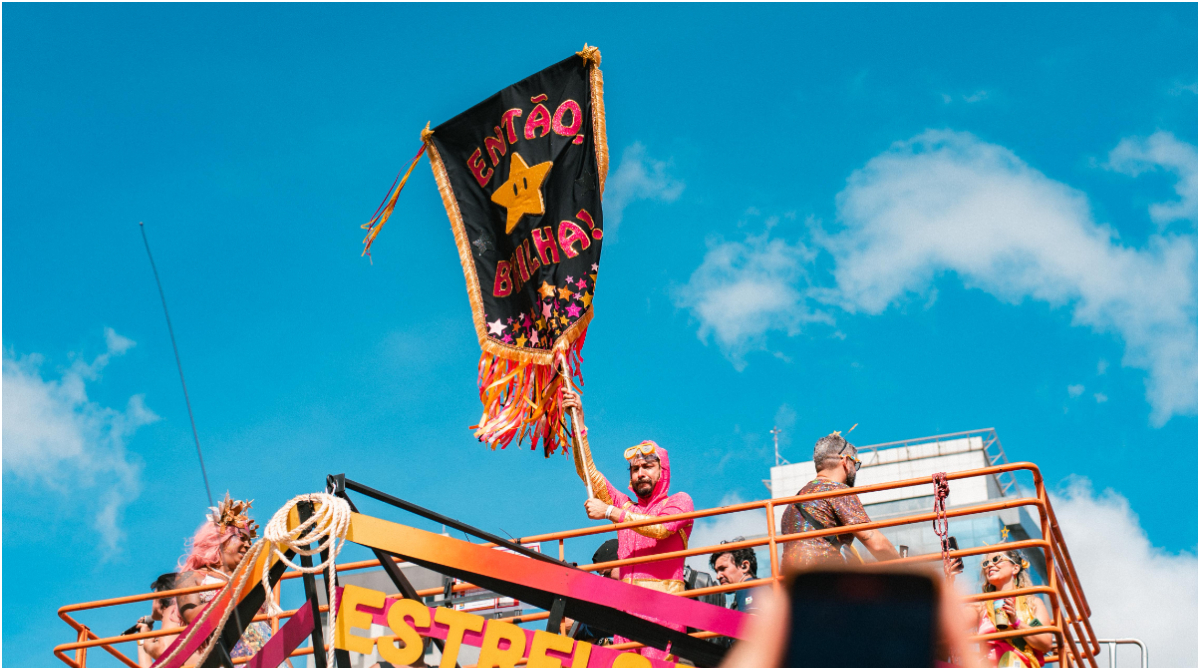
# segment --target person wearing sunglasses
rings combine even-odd
[[[878,561],[899,558],[898,552],[884,534],[873,529],[788,542],[784,544],[784,569],[794,569],[827,562],[845,562],[844,549],[859,563],[863,560],[851,543],[857,538]],[[857,495],[851,493],[843,496],[824,498],[789,505],[782,517],[781,532],[787,534],[869,523],[870,519]],[[817,477],[795,494],[804,495],[852,488],[862,463],[857,454],[857,448],[842,437],[837,431],[818,440],[814,446],[813,460]]]
[[[1035,595],[1024,595],[998,600],[975,603],[974,607],[978,622],[978,634],[982,635],[1004,630],[1016,630],[1052,624],[1053,619],[1042,599]],[[986,641],[981,651],[986,652],[985,662],[991,667],[1039,668],[1044,665],[1044,655],[1054,643],[1053,633],[1038,634]],[[984,555],[981,566],[982,592],[988,593],[1032,587],[1029,575],[1029,565],[1017,549]]]
[[[619,490],[597,470],[586,442],[578,443],[577,472],[586,483],[590,483],[594,497],[585,501],[585,510],[589,519],[606,519],[614,523],[646,520],[694,511],[693,501],[686,492],[670,493],[671,469],[668,451],[652,441],[646,440],[625,450],[623,454],[629,468],[629,488],[634,498]],[[694,522],[690,520],[655,523],[617,531],[619,560],[685,550]],[[632,584],[674,594],[685,590],[683,557],[647,563],[620,566],[618,578]],[[577,393],[570,388],[563,391],[563,411],[578,410],[580,423],[577,429],[585,432],[582,410]],[[650,659],[669,660],[667,652],[645,646],[637,652]],[[685,628],[667,621],[656,622],[682,632]],[[614,643],[619,644],[630,640],[616,635]]]

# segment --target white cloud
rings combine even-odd
[[[1174,175],[1176,179],[1175,190],[1180,200],[1153,204],[1150,208],[1151,219],[1161,227],[1177,220],[1197,221],[1197,148],[1176,139],[1172,133],[1159,131],[1145,138],[1134,137],[1124,138],[1110,153],[1106,168],[1135,177],[1142,173],[1162,169]]]
[[[650,157],[641,143],[635,143],[624,150],[619,164],[606,180],[604,198],[604,223],[606,240],[615,240],[626,207],[637,200],[656,200],[669,203],[677,200],[684,190],[684,183],[668,174],[671,163],[667,161],[657,161]]]
[[[1073,398],[1081,395],[1085,390],[1084,385],[1080,384],[1074,384],[1067,387],[1068,395]]]
[[[927,291],[938,273],[954,271],[967,286],[982,289],[1014,305],[1029,298],[1072,310],[1074,324],[1121,336],[1126,346],[1123,364],[1148,371],[1146,396],[1151,406],[1151,424],[1161,425],[1174,415],[1193,415],[1196,410],[1196,237],[1191,234],[1154,234],[1141,249],[1119,244],[1112,229],[1093,221],[1086,196],[1030,168],[1011,151],[964,133],[930,130],[874,158],[850,176],[846,189],[837,196],[839,218],[845,229],[824,241],[836,261],[837,300],[846,311],[879,314],[909,294]],[[1178,156],[1159,139],[1146,160],[1174,161]],[[1136,150],[1122,150],[1116,163],[1131,170]]]
[[[704,260],[685,286],[676,292],[675,301],[678,306],[687,308],[700,323],[699,336],[705,342],[712,335],[725,354],[739,371],[745,367],[745,354],[752,350],[765,348],[765,333],[770,330],[783,330],[790,335],[798,333],[801,325],[811,322],[832,322],[828,316],[808,306],[809,290],[798,286],[809,284],[805,267],[816,256],[801,243],[790,244],[780,239],[769,239],[769,231],[760,236],[750,236],[743,242],[710,241]]]
[[[958,100],[970,104],[984,101],[988,99],[990,93],[986,90],[981,89],[969,94],[952,95],[945,93],[940,94],[945,104],[950,104]]]
[[[1122,244],[1109,226],[1094,222],[1087,196],[1036,171],[1006,148],[984,142],[966,132],[930,131],[895,145],[852,174],[836,200],[841,230],[831,235],[815,231],[815,247],[771,236],[771,230],[740,242],[714,241],[687,285],[674,296],[700,322],[699,335],[706,342],[710,334],[739,371],[749,351],[765,349],[766,334],[773,329],[795,336],[805,322],[833,323],[833,318],[818,306],[836,305],[850,313],[878,314],[914,294],[925,294],[925,309],[935,305],[934,278],[950,271],[964,283],[1014,305],[1030,299],[1070,310],[1075,325],[1118,336],[1126,345],[1122,365],[1144,370],[1151,425],[1162,426],[1173,416],[1197,413],[1196,238],[1193,226],[1182,232],[1155,232],[1139,247]],[[1150,216],[1163,225],[1173,217],[1196,217],[1196,149],[1163,132],[1145,139],[1123,139],[1110,156],[1109,167],[1134,175],[1158,166],[1178,176],[1179,201],[1152,205]],[[833,256],[834,287],[814,286],[808,274],[820,248]],[[1096,369],[1103,375],[1108,363],[1101,362]]]
[[[139,427],[158,420],[158,416],[145,407],[143,395],[133,395],[122,412],[88,400],[86,382],[97,381],[111,357],[120,355],[136,344],[109,329],[105,330],[107,350],[88,363],[77,356],[58,379],[44,379],[40,370],[43,360],[39,354],[18,357],[5,350],[3,357],[3,467],[6,472],[26,481],[33,481],[66,495],[83,492],[93,501],[93,524],[110,554],[118,550],[125,534],[120,526],[123,508],[140,493],[140,468],[125,452],[125,442]]]
[[[1097,403],[1100,404],[1108,401],[1108,397],[1105,393],[1094,393],[1094,398]]]
[[[1197,82],[1194,81],[1189,84],[1182,82],[1184,81],[1177,80],[1168,90],[1168,95],[1175,96],[1180,96],[1187,92],[1189,92],[1194,95],[1198,93],[1199,88]]]
[[[1197,667],[1197,556],[1187,552],[1173,554],[1152,546],[1125,498],[1110,489],[1096,496],[1088,479],[1074,478],[1053,500],[1054,508],[1092,611],[1091,621],[1098,638],[1135,637],[1147,643],[1152,667]],[[1134,651],[1119,651],[1119,658],[1123,665],[1136,667]]]

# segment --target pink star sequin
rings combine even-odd
[[[570,304],[567,308],[566,312],[569,317],[578,317],[580,314],[580,307],[574,304]]]
[[[577,287],[581,289],[585,287],[586,287],[587,284],[585,280],[581,278],[581,279],[576,282],[575,283]]]
[[[502,334],[506,327],[502,321],[498,318],[495,322],[488,322],[489,335],[498,335]]]
[[[574,280],[573,276],[567,276],[565,279],[565,283],[569,284],[574,282]]]
[[[544,303],[542,307],[542,313],[544,318],[550,318],[551,314],[552,308],[550,303]]]
[[[531,346],[537,346],[539,343],[539,335],[538,331],[534,330],[530,334],[530,342]]]

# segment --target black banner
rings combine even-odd
[[[603,238],[601,195],[608,165],[598,50],[588,48],[499,92],[439,126],[426,136],[435,177],[451,222],[464,271],[477,334],[484,352],[512,360],[553,366],[552,350],[565,351],[581,336],[590,320]]]

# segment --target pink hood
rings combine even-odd
[[[618,555],[620,559],[664,553],[684,549],[693,526],[693,520],[670,522],[664,524],[672,535],[662,539],[647,537],[630,529],[618,530]],[[665,516],[693,511],[693,502],[687,493],[670,494],[671,468],[667,450],[648,440],[654,447],[662,468],[662,475],[648,498],[638,498],[630,499],[634,504],[631,511],[638,513]],[[684,562],[681,558],[623,567],[620,573],[622,578],[682,579]]]
[[[667,450],[651,440],[647,440],[642,443],[652,445],[660,462],[662,475],[655,485],[649,497],[644,499],[637,495],[631,484],[629,489],[634,495],[639,506],[650,506],[662,500],[668,496],[671,476],[671,471],[669,457]]]

